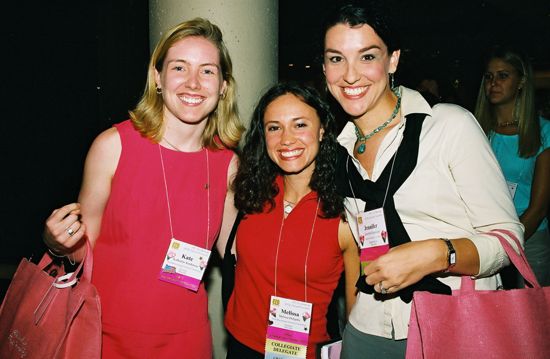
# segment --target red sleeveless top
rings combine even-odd
[[[102,302],[102,319],[105,326],[126,331],[156,334],[180,333],[208,323],[206,292],[202,283],[197,293],[181,287],[159,280],[158,276],[171,239],[170,225],[163,173],[158,145],[143,137],[134,128],[129,120],[116,125],[122,144],[122,152],[113,180],[109,199],[103,214],[100,234],[94,249],[94,259],[93,282],[97,288]],[[179,152],[161,147],[171,210],[173,231],[176,239],[198,246],[211,249],[220,228],[227,185],[227,169],[234,152],[228,150],[203,150],[191,153]],[[210,202],[210,229],[207,241],[207,172],[206,151],[208,151]]]
[[[280,176],[276,181],[280,190],[275,199],[276,206],[272,211],[259,214],[246,215],[241,221],[236,235],[237,257],[234,291],[229,301],[225,320],[225,324],[230,333],[241,343],[259,352],[264,352],[266,336],[270,296],[274,294],[275,255],[283,214],[283,201],[282,180]],[[343,271],[343,255],[338,240],[339,218],[325,218],[317,217],[311,242],[308,264],[307,285],[307,301],[313,303],[311,325],[307,357],[315,359],[315,348],[317,343],[328,339],[326,314],[334,291]],[[284,221],[279,251],[277,281],[277,296],[304,301],[304,267],[306,254],[317,204],[317,194],[311,191],[294,208]]]

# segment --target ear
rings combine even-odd
[[[324,133],[325,132],[324,128],[321,127],[319,131],[319,142],[322,142]]]
[[[395,73],[397,69],[399,61],[400,55],[400,50],[397,50],[393,51],[390,57],[390,60],[389,73]]]
[[[155,75],[155,79],[156,87],[158,88],[162,88],[161,84],[160,86],[161,80],[160,74],[156,68],[154,69]]]
[[[523,76],[520,81],[518,85],[518,90],[522,90],[525,84],[525,76]]]
[[[220,97],[225,98],[225,94],[227,89],[227,81],[225,80],[223,80],[222,85],[220,91]]]

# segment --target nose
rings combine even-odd
[[[185,86],[191,89],[199,89],[200,85],[199,74],[197,70],[192,70],[194,71],[189,71],[188,74],[187,78],[185,80]]]
[[[294,143],[295,141],[295,137],[291,130],[284,130],[282,131],[281,140],[281,144],[285,146],[288,146]]]
[[[353,63],[349,63],[346,67],[343,79],[347,83],[351,85],[352,84],[353,84],[359,80],[359,74],[355,67]]]
[[[496,76],[492,76],[486,80],[487,84],[491,87],[496,85],[496,84],[500,82],[498,77]]]

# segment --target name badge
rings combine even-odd
[[[191,290],[197,292],[211,253],[210,250],[177,240],[172,238],[159,275],[159,279]]]
[[[294,300],[276,296],[271,296],[268,318],[268,324],[265,349],[265,359],[283,359],[306,358],[311,320],[312,307],[312,303]]]
[[[388,233],[385,221],[385,217],[382,208],[375,209],[365,212],[360,212],[357,217],[359,240],[359,246],[361,250],[360,259],[362,269],[370,261],[374,260],[389,251]]]
[[[508,188],[510,192],[512,199],[514,199],[516,191],[518,184],[513,182],[507,181]]]

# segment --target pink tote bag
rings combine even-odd
[[[513,239],[520,246],[514,234],[508,231],[498,230],[489,233],[499,239],[512,263],[530,286],[522,289],[478,291],[474,289],[474,281],[468,276],[462,277],[461,289],[453,292],[452,296],[433,294],[426,292],[415,292],[412,304],[406,355],[406,359],[460,359],[492,358],[507,359],[550,359],[550,287],[541,287],[527,261],[523,250],[519,256],[510,244],[505,240],[504,235]]]
[[[101,356],[101,311],[99,297],[95,288],[90,282],[93,263],[91,247],[87,241],[87,254],[74,273],[65,273],[63,266],[54,265],[50,256],[45,254],[37,265],[24,258],[20,263],[9,287],[0,309],[0,358],[5,359],[53,359],[64,358],[95,359]]]

